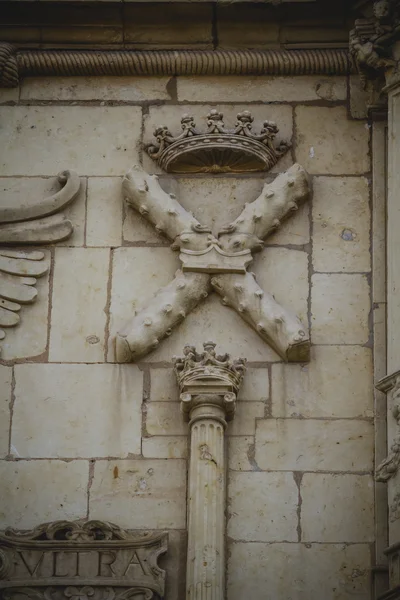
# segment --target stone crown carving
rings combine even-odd
[[[161,168],[168,172],[176,173],[189,172],[197,173],[202,172],[211,173],[269,171],[290,147],[290,143],[284,141],[275,146],[275,138],[279,130],[275,122],[265,120],[259,134],[253,132],[253,123],[254,119],[250,112],[246,110],[237,115],[237,120],[233,129],[229,129],[225,126],[223,114],[214,108],[207,116],[207,130],[203,133],[198,131],[193,117],[184,113],[181,121],[182,133],[174,137],[167,126],[157,127],[154,133],[157,142],[147,146],[147,151],[150,157],[158,163]]]

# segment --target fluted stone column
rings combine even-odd
[[[181,393],[181,405],[184,416],[189,420],[190,430],[190,456],[188,492],[188,546],[186,596],[186,600],[223,600],[225,587],[225,514],[226,492],[226,462],[224,433],[228,420],[232,419],[235,411],[236,397],[245,369],[245,359],[231,360],[229,355],[216,355],[214,342],[206,342],[203,353],[197,353],[194,347],[186,346],[184,350],[184,357],[175,361],[175,369]]]

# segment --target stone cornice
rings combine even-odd
[[[0,87],[14,87],[18,85],[20,78],[32,76],[88,76],[193,75],[346,75],[355,71],[352,61],[348,52],[342,49],[276,50],[152,50],[143,51],[123,50],[42,50],[18,49],[4,42],[0,47]]]

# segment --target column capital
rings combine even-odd
[[[205,342],[203,346],[204,352],[197,352],[196,347],[188,344],[184,348],[182,357],[174,357],[174,368],[177,378],[180,391],[181,409],[186,418],[192,422],[201,418],[213,418],[222,422],[232,419],[235,412],[237,395],[246,367],[246,359],[242,358],[232,359],[229,354],[216,354],[214,342]]]

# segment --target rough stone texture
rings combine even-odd
[[[21,87],[21,100],[71,101],[76,100],[84,101],[97,100],[108,101],[113,100],[131,102],[162,100],[169,100],[170,96],[167,91],[168,77],[72,77],[63,78],[47,77],[36,77],[23,80]]]
[[[358,597],[368,600],[370,596],[370,550],[368,544],[326,544],[244,543],[238,542],[229,545],[230,555],[228,565],[228,596],[230,600],[243,600],[243,598],[251,598],[255,600],[265,600],[265,589],[272,598],[291,600],[310,600],[310,594],[317,592],[319,597],[325,600],[347,600]]]
[[[253,470],[254,460],[251,460],[254,454],[254,436],[231,436],[228,441],[228,461],[229,469],[236,471],[248,471]]]
[[[0,366],[0,458],[4,458],[8,454],[9,438],[10,414],[10,407],[12,396],[12,369],[5,366]]]
[[[373,478],[367,475],[331,474],[309,474],[304,474],[301,487],[302,503],[301,517],[302,533],[302,540],[309,542],[315,541],[335,543],[356,542],[370,542],[374,539],[373,516]]]
[[[342,77],[331,77],[307,76],[299,78],[291,77],[282,77],[260,76],[256,77],[242,76],[227,76],[222,78],[215,76],[207,76],[200,79],[193,77],[177,77],[178,100],[182,102],[186,101],[191,102],[253,102],[257,101],[266,102],[295,102],[319,100],[338,101],[347,99],[346,78]]]
[[[188,456],[188,438],[186,434],[185,436],[154,436],[142,439],[142,451],[144,458],[161,458],[170,459],[174,458],[181,459],[181,458],[186,459]]]
[[[372,422],[352,420],[268,419],[258,421],[256,427],[255,450],[255,459],[258,466],[262,469],[275,470],[312,471],[370,471],[373,460],[373,450],[374,442]]]
[[[367,279],[364,275],[356,274],[316,274],[312,277],[311,300],[311,331],[313,342],[317,344],[364,344],[368,341],[369,333],[368,325],[369,303],[369,287]]]
[[[351,272],[370,271],[371,261],[369,249],[370,243],[370,218],[368,181],[364,178],[315,177],[314,182],[313,211],[313,266],[315,271],[326,272]]]
[[[295,109],[295,120],[297,131],[297,140],[295,150],[296,159],[310,174],[329,174],[333,175],[348,174],[360,174],[370,171],[368,152],[369,128],[365,122],[348,120],[345,107],[312,107],[300,106]]]
[[[85,518],[87,513],[87,490],[89,478],[89,469],[87,461],[78,461],[66,462],[54,460],[43,461],[0,461],[0,477],[2,489],[0,511],[0,529],[10,526],[22,529],[29,529],[43,522],[61,519],[71,520]]]
[[[124,457],[141,452],[141,427],[142,373],[133,365],[44,365],[26,364],[15,366],[15,399],[11,439],[13,456],[26,458],[97,457],[117,456]]]
[[[292,473],[245,473],[231,472],[228,484],[228,536],[235,540],[258,541],[297,541],[297,512],[298,490]]]
[[[272,365],[271,377],[272,413],[273,417],[333,417],[338,418],[373,417],[372,353],[370,349],[357,346],[314,346],[311,350],[311,359],[309,364],[300,365],[296,364],[280,364]]]
[[[228,424],[227,435],[234,436],[250,435],[254,434],[255,430],[256,419],[265,417],[265,404],[261,402],[253,402],[239,403],[237,404],[235,418]]]
[[[54,106],[50,107],[38,106],[24,106],[14,107],[2,106],[0,110],[1,131],[0,140],[3,151],[0,166],[0,175],[6,176],[13,175],[31,176],[38,175],[53,175],[66,168],[77,171],[79,175],[98,175],[107,176],[124,174],[138,158],[136,140],[140,138],[141,116],[141,109],[137,107],[124,107]]]
[[[91,519],[112,520],[118,514],[118,524],[123,527],[159,529],[184,529],[186,522],[186,463],[182,460],[149,460],[125,460],[97,461],[95,466],[94,477],[90,493],[89,510],[89,515]]]
[[[109,261],[109,250],[102,248],[79,249],[69,248],[57,248],[55,255],[55,266],[51,320],[50,349],[49,354],[51,362],[101,362],[104,358],[104,346],[105,340],[107,292]]]
[[[248,367],[240,389],[238,395],[238,401],[255,401],[268,402],[270,394],[269,389],[269,376],[267,368],[252,368]]]
[[[180,410],[180,406],[179,402],[170,402],[166,403],[152,402],[147,405],[146,427],[147,433],[150,435],[162,436],[160,435],[176,436],[188,434],[188,427],[184,420]]]
[[[120,246],[122,242],[122,216],[123,208],[121,184],[122,182],[121,178],[89,178],[88,183],[87,214],[86,240],[87,246]]]

